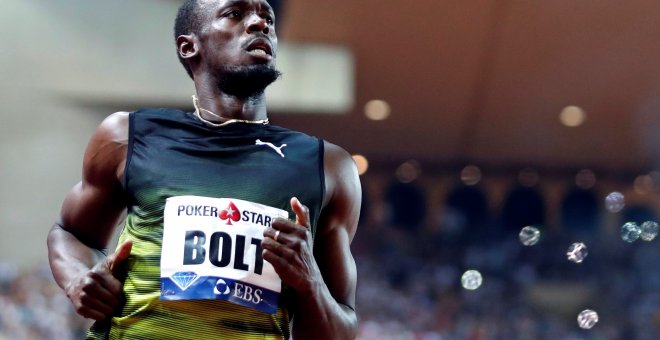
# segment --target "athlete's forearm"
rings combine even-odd
[[[322,282],[311,283],[308,292],[298,292],[296,296],[296,300],[292,330],[293,339],[355,339],[357,336],[357,317],[355,311],[348,306],[338,303],[331,295],[326,285]]]
[[[61,288],[65,289],[70,282],[83,273],[88,271],[97,263],[107,256],[101,251],[87,246],[72,234],[63,228],[59,224],[55,224],[51,229],[48,235],[47,241],[49,261],[55,280]]]

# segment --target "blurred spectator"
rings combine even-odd
[[[646,221],[657,221],[656,215],[651,207],[643,204],[633,204],[635,205],[626,206],[622,212],[621,225],[627,222],[634,222],[640,225]]]
[[[446,201],[446,206],[447,214],[454,214],[452,219],[456,225],[451,230],[460,230],[462,236],[460,239],[470,243],[477,241],[482,241],[488,237],[491,233],[487,202],[486,196],[482,188],[476,185],[470,185],[458,184],[449,194]]]
[[[523,227],[535,225],[537,226],[545,224],[545,206],[543,198],[537,189],[530,186],[518,185],[511,190],[505,201],[501,216],[503,229],[502,237],[511,237],[517,234]]]
[[[568,191],[562,201],[561,210],[561,220],[564,230],[570,234],[582,238],[586,236],[596,234],[597,225],[599,224],[599,202],[593,190],[585,189],[575,187]]]
[[[389,221],[391,225],[415,233],[417,232],[425,219],[426,215],[426,197],[424,191],[414,182],[405,183],[398,181],[393,181],[386,191],[385,200],[387,204],[390,218]]]
[[[20,273],[9,264],[0,264],[2,282],[0,282],[0,339],[32,339],[36,340],[43,339],[82,339],[90,323],[76,315],[68,299],[54,282],[49,270],[45,268],[31,272]]]
[[[660,238],[650,242],[627,243],[618,238],[616,244],[605,247],[594,240],[588,245],[590,253],[582,264],[567,262],[565,252],[569,244],[563,239],[542,237],[538,244],[527,248],[519,242],[517,234],[510,233],[497,242],[472,242],[457,239],[440,241],[415,235],[404,229],[367,220],[358,231],[352,246],[358,270],[357,310],[360,321],[358,340],[545,339],[614,339],[651,340],[660,339],[660,257]],[[62,290],[55,283],[46,267],[23,273],[9,263],[0,263],[0,339],[82,339],[90,322],[77,316]],[[505,207],[519,226],[538,223],[545,215],[542,198],[536,190],[522,185],[512,190]],[[387,194],[391,204],[409,212],[425,205],[425,192],[416,185],[399,183],[392,186]],[[471,206],[484,204],[479,194],[463,187],[458,187],[443,203],[463,212],[466,225],[471,218],[470,214],[481,214],[485,209]],[[647,220],[656,220],[654,211],[649,207],[632,205],[621,214],[621,220],[640,223]],[[478,269],[484,278],[481,287],[472,291],[461,288],[461,275],[468,269]],[[579,312],[587,308],[595,310],[601,319],[590,331],[579,328],[576,319]],[[423,226],[423,219],[411,220],[399,216],[402,226],[412,225]],[[594,227],[598,228],[605,211],[598,211]],[[581,219],[564,219],[568,223],[562,230]],[[568,197],[576,197],[569,193],[564,204],[575,208]],[[532,213],[510,211],[515,209],[531,209]],[[591,216],[583,221],[593,221]]]

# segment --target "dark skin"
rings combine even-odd
[[[293,339],[351,339],[356,337],[357,319],[355,312],[356,266],[349,248],[357,227],[361,194],[358,176],[351,156],[338,146],[325,142],[324,164],[326,188],[322,211],[314,240],[311,236],[309,210],[294,197],[290,203],[297,220],[277,219],[264,233],[263,258],[271,263],[285,284],[294,290],[292,333]],[[79,315],[96,320],[106,320],[121,308],[122,284],[117,269],[129,255],[132,245],[130,241],[121,244],[115,254],[107,256],[100,250],[106,248],[125,211],[126,203],[121,183],[127,154],[128,128],[128,113],[118,112],[105,119],[93,135],[84,156],[82,180],[67,195],[62,206],[61,221],[52,228],[48,236],[49,261],[56,281],[65,291]],[[266,119],[266,102],[263,94],[248,98],[240,98],[222,92],[217,85],[220,78],[217,70],[220,65],[274,65],[277,43],[272,10],[265,0],[209,0],[200,2],[203,24],[198,33],[178,37],[177,44],[180,55],[188,61],[193,71],[195,87],[202,106],[218,115],[203,114],[205,119],[218,123],[231,118],[253,120]],[[254,51],[255,46],[267,52]]]

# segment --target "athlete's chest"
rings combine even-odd
[[[175,140],[165,135],[143,136],[135,141],[130,159],[127,182],[132,190],[136,203],[143,206],[163,202],[167,197],[185,195],[198,195],[212,197],[229,197],[247,200],[277,207],[281,209],[288,209],[288,200],[293,196],[309,200],[319,198],[322,185],[318,145],[294,138],[263,136],[237,136],[229,138],[180,138]]]

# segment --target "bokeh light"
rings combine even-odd
[[[585,122],[586,118],[586,114],[584,110],[577,106],[566,106],[561,112],[559,118],[560,122],[564,125],[568,127],[577,127],[581,125]]]
[[[356,164],[359,176],[360,175],[364,175],[367,171],[369,167],[369,163],[366,157],[362,155],[358,154],[356,154],[352,156],[353,159]]]
[[[660,227],[658,223],[653,221],[646,221],[640,226],[641,232],[640,237],[641,237],[643,241],[648,241],[646,242],[652,241],[656,238],[659,232]]]
[[[566,254],[569,261],[576,263],[582,263],[589,253],[587,247],[584,243],[578,242],[572,244],[569,247]]]
[[[476,290],[481,286],[483,282],[483,278],[480,272],[476,270],[468,270],[462,275],[461,279],[461,283],[464,289],[469,290]]]
[[[635,223],[633,222],[627,222],[622,226],[621,231],[621,237],[625,242],[632,243],[636,241],[641,235],[642,231],[640,227]]]
[[[587,309],[583,311],[578,315],[577,319],[579,327],[583,329],[590,329],[595,326],[595,324],[599,321],[599,317],[597,313],[595,311]]]
[[[364,109],[366,117],[371,120],[379,121],[387,119],[390,115],[391,111],[390,105],[385,101],[376,99],[377,100],[371,100],[366,103]]]
[[[634,180],[634,184],[633,186],[636,193],[640,195],[644,195],[652,193],[655,185],[653,177],[650,175],[640,175]]]
[[[540,239],[541,234],[538,228],[537,228],[533,226],[527,226],[523,228],[522,229],[519,234],[519,238],[522,244],[526,246],[532,246],[536,244],[537,244]]]
[[[478,184],[481,180],[482,176],[480,168],[474,165],[469,165],[462,169],[461,174],[461,180],[464,184],[468,186],[472,186]]]
[[[421,174],[421,165],[416,160],[410,160],[403,163],[397,168],[396,172],[396,176],[399,181],[403,183],[408,183],[412,182],[418,178]]]
[[[581,189],[586,190],[590,189],[594,187],[596,183],[596,175],[592,170],[588,169],[583,169],[578,172],[575,179],[576,186]]]
[[[605,206],[608,211],[613,213],[617,213],[621,211],[625,206],[625,198],[623,194],[615,191],[607,195],[605,199]]]

